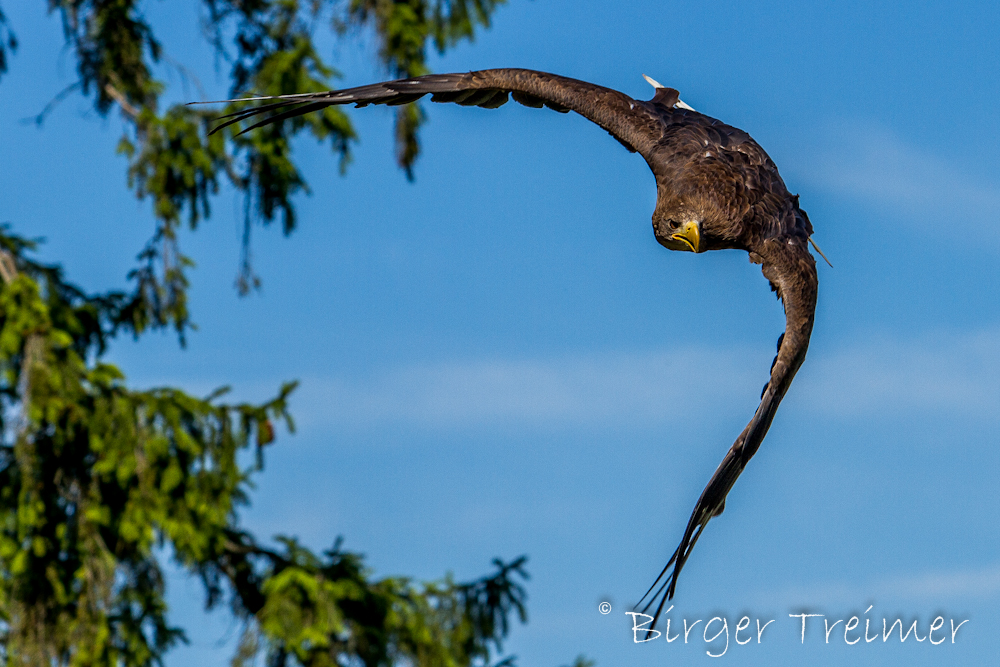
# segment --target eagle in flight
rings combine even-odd
[[[798,204],[798,196],[790,194],[770,157],[747,133],[698,112],[680,101],[678,91],[646,78],[656,88],[653,99],[641,102],[615,90],[562,76],[522,69],[494,69],[464,73],[435,74],[327,92],[227,100],[266,102],[221,117],[222,122],[213,131],[254,118],[245,131],[336,105],[407,104],[429,94],[432,101],[495,109],[512,98],[525,106],[580,114],[607,131],[630,151],[640,153],[655,175],[658,197],[651,221],[656,240],[669,250],[699,252],[726,249],[743,249],[757,263],[784,306],[786,324],[757,411],[726,454],[697,501],[678,547],[646,595],[645,612],[659,599],[650,628],[654,626],[666,601],[673,597],[679,575],[708,522],[723,511],[728,492],[762,443],[778,406],[805,357],[814,321],[818,282],[815,261],[808,248],[813,230],[808,217]]]

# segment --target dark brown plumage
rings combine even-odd
[[[643,156],[656,177],[658,196],[652,219],[656,240],[669,249],[701,252],[726,248],[747,250],[751,261],[762,265],[762,272],[784,304],[786,326],[756,413],[727,453],[695,505],[680,544],[644,598],[653,593],[643,612],[660,600],[653,617],[658,618],[664,603],[674,595],[679,574],[709,520],[723,511],[728,492],[762,442],[778,406],[805,357],[812,329],[818,282],[814,260],[807,247],[813,229],[807,216],[798,206],[798,197],[789,193],[769,156],[748,134],[695,111],[680,102],[676,90],[657,85],[654,99],[641,102],[614,90],[565,77],[522,69],[499,69],[456,74],[431,75],[322,93],[251,99],[269,102],[227,115],[215,130],[269,113],[244,131],[339,104],[406,104],[430,93],[433,101],[494,108],[506,103],[509,94],[521,105],[577,112],[610,132],[624,147]]]

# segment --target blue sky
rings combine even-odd
[[[392,166],[391,115],[385,108],[351,111],[362,138],[346,178],[328,151],[304,140],[297,148],[313,194],[298,200],[300,228],[286,240],[277,229],[255,229],[254,256],[264,289],[242,300],[231,289],[239,258],[240,200],[230,191],[217,196],[212,219],[181,242],[197,262],[190,305],[199,328],[183,351],[168,334],[117,342],[109,355],[138,386],[173,384],[201,393],[228,382],[239,398],[266,399],[284,379],[302,380],[291,404],[300,430],[272,447],[245,523],[260,534],[292,533],[321,549],[342,534],[379,575],[473,578],[488,571],[490,558],[530,555],[529,625],[515,628],[506,647],[526,665],[562,665],[583,652],[603,666],[709,661],[700,630],[689,642],[632,644],[626,612],[672,552],[705,481],[754,411],[783,321],[781,307],[744,253],[670,254],[651,235],[654,181],[644,162],[582,118],[509,104],[496,111],[433,105],[414,185]],[[815,224],[815,237],[836,268],[820,265],[820,299],[812,346],[763,446],[700,541],[680,581],[672,622],[726,616],[731,632],[742,615],[776,621],[760,644],[732,645],[720,660],[738,664],[992,664],[999,649],[1000,557],[997,530],[1000,405],[1000,312],[997,295],[1000,248],[1000,41],[1000,8],[988,2],[784,3],[511,0],[488,31],[431,63],[436,72],[516,65],[579,77],[648,99],[643,73],[677,89],[692,107],[746,130],[768,151]],[[65,100],[42,129],[20,123],[74,79],[57,20],[27,3],[4,4],[22,44],[0,89],[0,217],[21,233],[48,237],[42,257],[65,264],[70,276],[95,291],[121,285],[152,225],[150,207],[127,192],[123,160],[113,154],[121,122],[96,117],[81,96]],[[821,618],[800,644],[797,612],[840,618],[918,619],[922,636],[934,616],[966,620],[954,643],[824,643]],[[225,664],[238,634],[224,614],[202,615],[199,585],[174,573],[169,593],[176,620],[187,628],[193,643],[170,654],[171,666]],[[148,11],[172,57],[197,69],[211,97],[224,93],[188,3],[149,2]],[[366,60],[373,44],[362,35],[330,48],[347,86],[384,78]],[[199,97],[170,74],[172,100]]]

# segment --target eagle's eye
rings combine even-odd
[[[668,228],[672,230],[676,230],[680,225],[680,223],[674,220],[670,219],[668,221],[667,219],[667,224]]]

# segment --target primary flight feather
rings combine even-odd
[[[798,197],[789,193],[770,157],[748,134],[692,109],[679,100],[678,92],[645,77],[657,91],[651,101],[636,100],[620,92],[567,77],[523,69],[495,69],[456,74],[430,75],[328,92],[245,99],[268,102],[223,116],[214,131],[255,118],[243,132],[335,105],[406,104],[430,94],[432,101],[495,108],[507,102],[509,97],[526,106],[576,112],[608,131],[630,151],[639,153],[651,168],[657,182],[657,203],[651,219],[656,240],[670,250],[701,252],[724,249],[742,249],[758,264],[785,307],[786,326],[756,413],[731,447],[697,501],[678,547],[644,598],[653,593],[643,612],[659,600],[651,627],[655,624],[666,601],[673,597],[679,575],[709,520],[722,513],[728,492],[760,446],[778,406],[805,357],[813,325],[818,281],[814,259],[808,249],[813,229],[807,215],[798,205]]]

